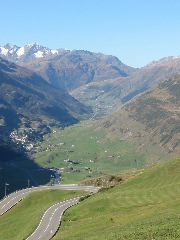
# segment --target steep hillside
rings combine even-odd
[[[26,133],[27,129],[34,138],[33,131],[36,130],[37,136],[41,137],[45,133],[49,132],[49,126],[57,125],[62,126],[77,123],[79,119],[84,117],[92,111],[80,103],[63,90],[57,90],[46,82],[38,75],[31,71],[16,65],[0,58],[0,131],[1,135],[8,136],[15,138],[22,138],[17,136],[17,133],[12,133],[14,129],[22,128]]]
[[[5,183],[8,183],[8,186],[6,186],[6,190],[7,194],[19,189],[25,188],[29,186],[35,186],[45,184],[47,184],[50,180],[52,172],[46,169],[44,169],[37,165],[36,163],[29,159],[27,155],[22,152],[24,151],[17,150],[17,147],[13,143],[9,141],[10,142],[1,142],[0,145],[0,199],[4,197],[5,191]]]
[[[172,77],[180,74],[180,57],[168,57],[166,58],[160,59],[159,61],[155,61],[140,69],[140,70],[133,74],[132,78],[129,78],[130,89],[131,89],[130,93],[122,99],[124,103],[125,102],[126,102],[130,99],[138,94],[155,87],[159,84]]]
[[[180,76],[176,76],[162,83],[158,87],[151,91],[142,95],[136,99],[125,106],[121,109],[105,120],[100,123],[106,128],[109,133],[120,134],[127,132],[131,133],[129,139],[133,141],[139,141],[144,138],[145,134],[142,129],[148,134],[151,140],[154,144],[158,144],[164,147],[165,150],[170,153],[170,152],[180,154],[179,148],[180,142],[180,80]],[[140,124],[142,128],[137,127],[138,124]]]
[[[27,64],[26,66],[34,69],[40,74],[49,82],[56,86],[69,90],[74,89],[82,85],[92,82],[97,82],[108,79],[113,79],[121,76],[124,77],[128,76],[129,73],[133,72],[133,68],[131,68],[122,63],[119,59],[113,56],[104,55],[99,53],[99,54],[94,53],[86,51],[68,51],[61,55],[59,55],[52,59],[47,61],[43,59],[37,61],[33,61]]]

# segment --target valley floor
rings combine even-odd
[[[64,130],[54,129],[52,134],[46,135],[42,144],[39,145],[35,159],[36,163],[46,168],[59,168],[62,174],[62,183],[72,183],[81,181],[86,179],[90,179],[105,174],[112,174],[127,171],[131,169],[140,169],[146,166],[151,165],[167,158],[166,152],[157,145],[151,143],[149,139],[144,137],[141,142],[135,137],[131,137],[132,132],[129,130],[124,133],[119,133],[109,134],[104,127],[98,127],[96,122],[86,121],[66,128]]]

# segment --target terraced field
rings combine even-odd
[[[180,164],[180,159],[176,159],[146,170],[141,174],[135,178],[113,188],[97,194],[91,198],[84,201],[79,205],[68,211],[65,215],[61,230],[54,239],[58,240],[62,239],[67,240],[73,239],[74,240],[86,239],[91,240],[126,240],[124,239],[139,240],[174,240],[180,239]]]

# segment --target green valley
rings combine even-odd
[[[67,127],[63,130],[58,129],[54,129],[51,134],[46,135],[42,144],[39,144],[37,153],[35,157],[37,163],[44,167],[49,167],[60,168],[63,175],[62,182],[77,182],[89,178],[96,177],[103,174],[110,174],[133,169],[138,169],[147,167],[169,158],[175,157],[179,155],[179,105],[180,101],[179,97],[180,81],[180,77],[178,76],[169,79],[153,90],[144,94],[120,108],[115,112],[100,120],[91,120],[82,122],[73,126]]]
[[[62,181],[66,183],[73,182],[77,182],[89,178],[96,177],[103,174],[110,174],[131,169],[139,169],[156,162],[160,159],[166,159],[166,156],[162,149],[150,143],[140,150],[138,143],[129,140],[129,134],[128,130],[125,134],[115,134],[109,135],[106,129],[98,128],[97,123],[95,122],[82,122],[81,124],[69,127],[62,130],[55,129],[52,134],[46,136],[45,140],[38,148],[38,152],[36,156],[36,162],[42,166],[50,168],[52,167],[57,168],[61,168],[62,174]]]

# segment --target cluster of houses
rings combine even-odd
[[[27,150],[25,151],[31,151],[33,148],[34,146],[35,145],[28,140],[28,135],[26,134],[21,133],[19,134],[16,130],[10,133],[10,139],[15,143],[18,145],[20,145],[25,149]]]

